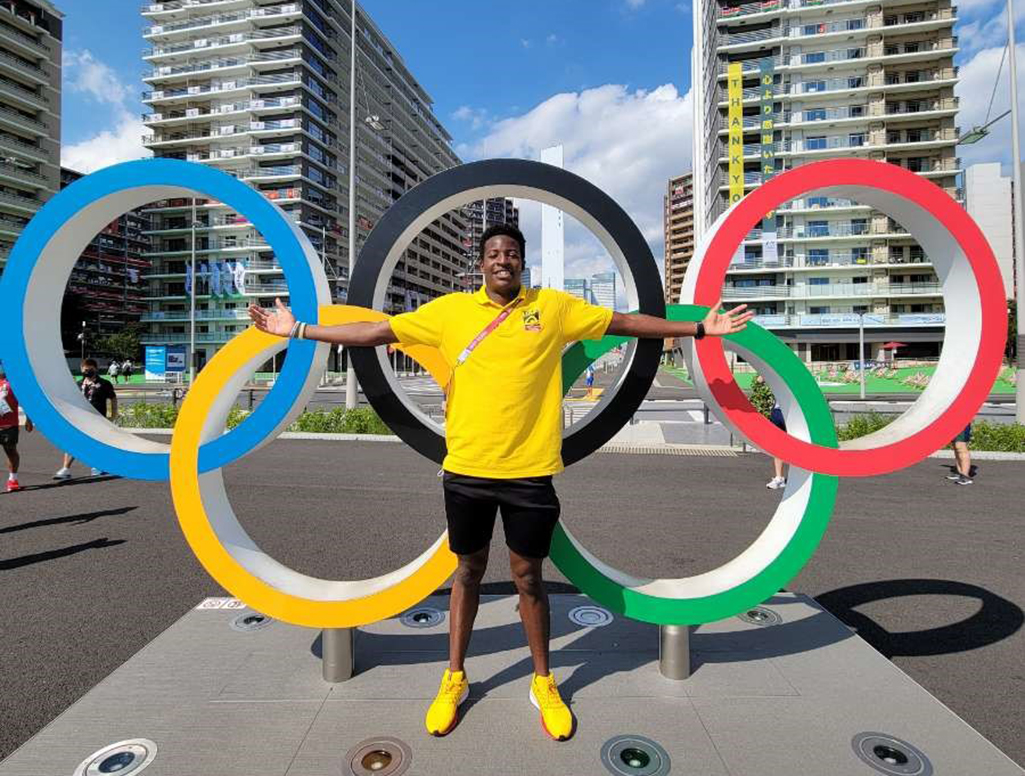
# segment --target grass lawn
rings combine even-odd
[[[892,379],[879,378],[869,373],[866,377],[866,393],[900,393],[913,392],[915,388],[902,384],[901,380],[910,375],[921,372],[931,376],[935,371],[935,366],[928,367],[910,367],[897,370],[897,375]],[[860,386],[858,382],[847,384],[841,382],[838,377],[834,382],[825,376],[818,376],[819,384],[824,393],[833,394],[859,394]],[[742,389],[749,392],[755,377],[754,373],[747,372],[734,375],[736,380]],[[993,393],[1012,394],[1016,391],[1014,386],[1002,379],[997,379],[993,389]],[[688,383],[691,384],[686,370],[675,367],[663,366],[662,371]]]

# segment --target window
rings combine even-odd
[[[812,277],[808,279],[808,284],[814,286],[825,286],[829,285],[829,278],[825,277]]]
[[[869,233],[869,226],[868,219],[862,218],[852,219],[851,224],[851,234],[856,235],[864,235]]]
[[[929,159],[926,157],[911,157],[907,159],[907,169],[914,172],[924,172],[929,170]]]
[[[826,33],[826,25],[824,24],[811,24],[803,26],[803,35],[812,35]]]
[[[849,115],[852,117],[861,117],[865,115],[865,106],[861,105],[855,105],[849,107]]]
[[[863,76],[852,76],[847,79],[848,83],[848,88],[861,88],[865,86],[865,80]]]
[[[825,120],[827,117],[827,113],[826,109],[822,108],[820,109],[807,110],[804,114],[806,121],[816,121]]]
[[[893,56],[899,54],[899,46],[891,44],[885,46],[884,51],[884,56]]]
[[[809,266],[824,266],[829,264],[829,253],[828,249],[810,249],[807,262]]]
[[[821,196],[807,198],[807,204],[808,208],[824,208],[829,206],[829,201],[828,197]]]
[[[921,77],[921,73],[918,71],[907,71],[905,74],[905,83],[917,83],[924,79]]]
[[[849,135],[848,141],[850,147],[859,147],[864,145],[866,141],[866,135],[863,133],[853,133]]]
[[[809,221],[807,227],[808,235],[811,237],[824,237],[829,235],[829,225],[827,221],[823,220],[817,220],[813,221]]]
[[[827,145],[825,136],[817,136],[815,137],[810,137],[806,138],[805,146],[807,150],[814,150],[825,149]]]
[[[866,276],[855,276],[852,280],[854,284],[866,284],[869,282],[869,278]]]
[[[891,72],[887,72],[885,76],[885,81],[887,85],[895,85],[900,83],[900,77],[899,73]]]
[[[908,100],[905,104],[905,112],[911,113],[915,112],[919,112],[921,110],[920,101],[916,100]]]
[[[811,314],[815,315],[830,314],[830,306],[811,306],[809,309]]]
[[[847,30],[859,30],[864,28],[865,24],[865,20],[861,19],[851,19],[847,21]]]
[[[910,247],[909,256],[911,262],[920,263],[926,261],[924,249],[920,246],[916,245]]]
[[[906,131],[906,142],[922,142],[927,139],[924,135],[924,131],[921,129],[910,129]]]
[[[851,252],[852,263],[861,265],[862,264],[867,264],[869,260],[869,249],[866,247],[854,247]]]
[[[812,93],[819,92],[823,92],[827,91],[827,86],[825,80],[817,80],[805,82],[804,92],[808,92]]]
[[[922,22],[925,21],[925,11],[917,11],[915,12],[909,12],[905,14],[904,22],[909,24]]]
[[[904,44],[904,53],[918,53],[920,49],[920,45],[919,42],[908,42]]]
[[[869,307],[866,305],[854,305],[851,311],[855,314],[865,314],[869,313]]]
[[[887,143],[892,144],[899,143],[901,139],[900,132],[891,130],[887,132]]]
[[[864,53],[864,49],[858,48],[851,48],[847,50],[847,59],[860,59]]]
[[[825,52],[811,52],[804,55],[803,62],[808,64],[815,63],[821,63],[826,61],[826,56]]]

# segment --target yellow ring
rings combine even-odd
[[[389,618],[417,604],[443,584],[456,569],[456,558],[448,548],[447,532],[413,562],[384,576],[358,581],[330,581],[302,575],[265,555],[242,529],[227,500],[220,468],[199,476],[199,448],[205,437],[220,433],[235,396],[226,397],[224,388],[286,345],[286,341],[251,328],[233,338],[204,368],[182,404],[173,434],[170,453],[170,482],[174,506],[186,541],[207,572],[230,593],[265,615],[296,625],[320,628],[353,627]],[[387,319],[383,312],[348,305],[321,306],[318,321],[323,325]],[[450,369],[437,349],[419,346],[404,349],[444,385]]]

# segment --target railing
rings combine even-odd
[[[786,7],[786,3],[782,0],[766,0],[761,2],[751,2],[745,3],[735,6],[721,8],[719,12],[719,19],[725,19],[771,11],[781,10]]]
[[[301,58],[301,49],[290,49],[285,51],[260,54],[243,57],[211,60],[204,62],[174,66],[163,66],[155,69],[144,75],[144,79],[155,79],[224,68],[243,67],[253,64],[267,62],[274,62],[289,59]]]
[[[723,299],[784,298],[845,297],[869,297],[899,295],[942,295],[942,290],[939,283],[836,283],[834,284],[805,284],[789,286],[776,284],[753,286],[723,286]]]
[[[862,104],[838,108],[830,108],[817,110],[811,109],[793,112],[790,118],[790,123],[812,123],[820,121],[827,121],[851,118],[868,118],[868,104]]]
[[[778,151],[799,153],[835,149],[861,147],[871,145],[866,135],[856,135],[852,136],[831,136],[823,138],[807,138],[799,140],[786,141],[774,145],[781,146]]]
[[[23,196],[0,191],[0,201],[6,202],[24,207],[39,208],[44,204],[42,200],[36,198]]]
[[[239,310],[196,310],[195,320],[248,320],[249,316],[245,309]],[[174,322],[187,321],[191,319],[189,313],[181,312],[154,311],[143,314],[142,320],[157,322]]]
[[[720,67],[719,71],[721,75],[727,74],[731,64],[740,64],[742,72],[755,71],[760,70],[762,62],[766,62],[770,63],[775,67],[788,65],[790,61],[786,61],[781,57],[775,56],[773,57],[765,57],[757,59],[748,59],[738,63],[734,62],[720,62]],[[758,92],[758,89],[752,91]]]
[[[830,222],[824,225],[799,225],[791,227],[781,227],[778,231],[778,237],[782,239],[793,238],[820,238],[870,235],[872,231],[869,223],[843,222]]]
[[[46,177],[34,171],[21,168],[15,165],[0,162],[0,170],[9,175],[21,176],[22,177],[45,183],[47,181]]]
[[[5,51],[0,50],[0,59],[10,62],[15,66],[34,73],[39,76],[46,78],[46,73],[43,69],[37,65],[26,61]]]
[[[7,116],[16,121],[42,129],[47,129],[48,125],[44,122],[34,118],[25,116],[17,111],[11,109],[5,106],[0,106],[0,116]]]
[[[0,229],[4,229],[8,231],[16,230],[19,231],[23,230],[27,223],[28,222],[20,221],[2,216],[0,216]]]
[[[289,73],[236,79],[216,85],[204,84],[175,89],[152,90],[143,92],[143,100],[168,99],[183,96],[191,96],[229,91],[264,85],[274,85],[301,81],[301,72]]]
[[[863,317],[856,313],[834,313],[830,314],[773,314],[759,315],[754,318],[755,322],[767,328],[796,327],[850,327],[857,328],[862,322]],[[863,320],[865,328],[884,326],[936,326],[945,324],[945,313],[901,313],[897,314],[877,313],[864,313]]]
[[[41,40],[7,26],[2,26],[0,29],[0,35],[6,35],[28,44],[36,48],[43,53],[49,53],[47,48]],[[6,10],[8,9],[0,7],[0,10]]]
[[[729,46],[744,43],[753,42],[786,36],[786,32],[782,27],[775,26],[761,30],[742,32],[727,33],[722,36],[722,45]]]
[[[299,4],[292,3],[288,5],[264,8],[259,8],[233,13],[208,16],[162,25],[153,25],[143,30],[143,36],[176,32],[201,27],[228,23],[263,17],[297,13],[301,10]]]
[[[209,4],[226,2],[228,0],[167,0],[164,2],[151,3],[143,4],[140,8],[141,13],[152,13],[176,10]]]
[[[931,111],[944,110],[956,110],[959,106],[959,97],[950,97],[940,100],[922,100],[910,102],[886,103],[884,117],[899,115],[907,115]]]
[[[5,88],[12,91],[29,96],[34,99],[49,105],[51,102],[48,97],[32,89],[28,88],[8,79],[0,78],[0,88]]]
[[[808,37],[839,32],[858,31],[858,30],[867,29],[865,21],[861,19],[851,19],[826,23],[797,24],[789,28],[789,37]],[[815,28],[810,32],[806,31],[809,28]]]
[[[294,27],[277,28],[270,30],[258,30],[221,36],[216,38],[205,39],[201,46],[199,41],[190,41],[147,49],[143,51],[142,58],[168,55],[185,52],[199,52],[220,46],[240,44],[258,40],[271,40],[284,37],[291,37],[301,34],[301,28]]]
[[[824,205],[817,202],[813,205],[809,204],[808,200],[800,199],[794,200],[790,203],[777,208],[777,212],[787,212],[799,210],[819,210],[831,208],[869,207],[850,199],[840,198],[826,198]]]

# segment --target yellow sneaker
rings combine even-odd
[[[464,672],[451,672],[447,668],[443,676],[438,694],[428,710],[425,721],[426,729],[431,735],[442,736],[450,732],[455,726],[458,721],[458,707],[467,698],[469,690],[469,684]]]
[[[534,674],[529,695],[532,704],[540,710],[542,726],[547,734],[558,741],[569,739],[573,731],[573,714],[560,697],[554,677],[550,674],[544,677]]]

